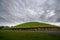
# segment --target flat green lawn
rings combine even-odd
[[[28,32],[24,31],[20,31],[14,30],[15,31],[9,30],[3,30],[5,31],[0,30],[0,40],[60,40],[60,33],[59,35],[57,34],[50,34],[42,32],[34,32],[28,31],[30,32],[26,31]]]

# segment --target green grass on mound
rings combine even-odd
[[[57,27],[57,26],[49,24],[36,22],[25,22],[27,23],[20,24],[15,26],[14,28],[26,28],[37,27]]]

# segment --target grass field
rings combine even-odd
[[[25,23],[16,25],[16,26],[13,27],[16,28],[26,28],[37,27],[57,27],[59,26],[49,24],[36,22],[27,22]]]
[[[15,31],[9,30],[2,30],[4,31],[0,30],[0,40],[60,40],[60,33],[59,35],[57,34],[50,34],[42,32],[34,32],[28,31],[30,32],[26,31],[22,31],[14,30]]]
[[[44,32],[40,32],[36,31],[32,32],[34,31],[27,31],[15,30],[0,30],[0,40],[60,40],[60,34],[52,34]],[[59,27],[57,26],[48,24],[36,22],[26,22],[28,23],[19,24],[13,27],[14,28],[24,28],[37,27]],[[9,27],[8,26],[4,27],[8,29]]]

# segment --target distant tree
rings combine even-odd
[[[7,26],[4,26],[3,30],[4,29],[9,29],[11,27]]]
[[[4,28],[4,26],[0,26],[0,30]]]
[[[9,27],[12,28],[14,28],[14,26]]]

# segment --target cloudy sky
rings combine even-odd
[[[5,25],[6,26],[7,25],[11,26],[12,25],[18,24],[24,22],[32,21],[45,22],[52,23],[58,25],[60,24],[60,0],[0,0],[0,26],[4,26]]]

